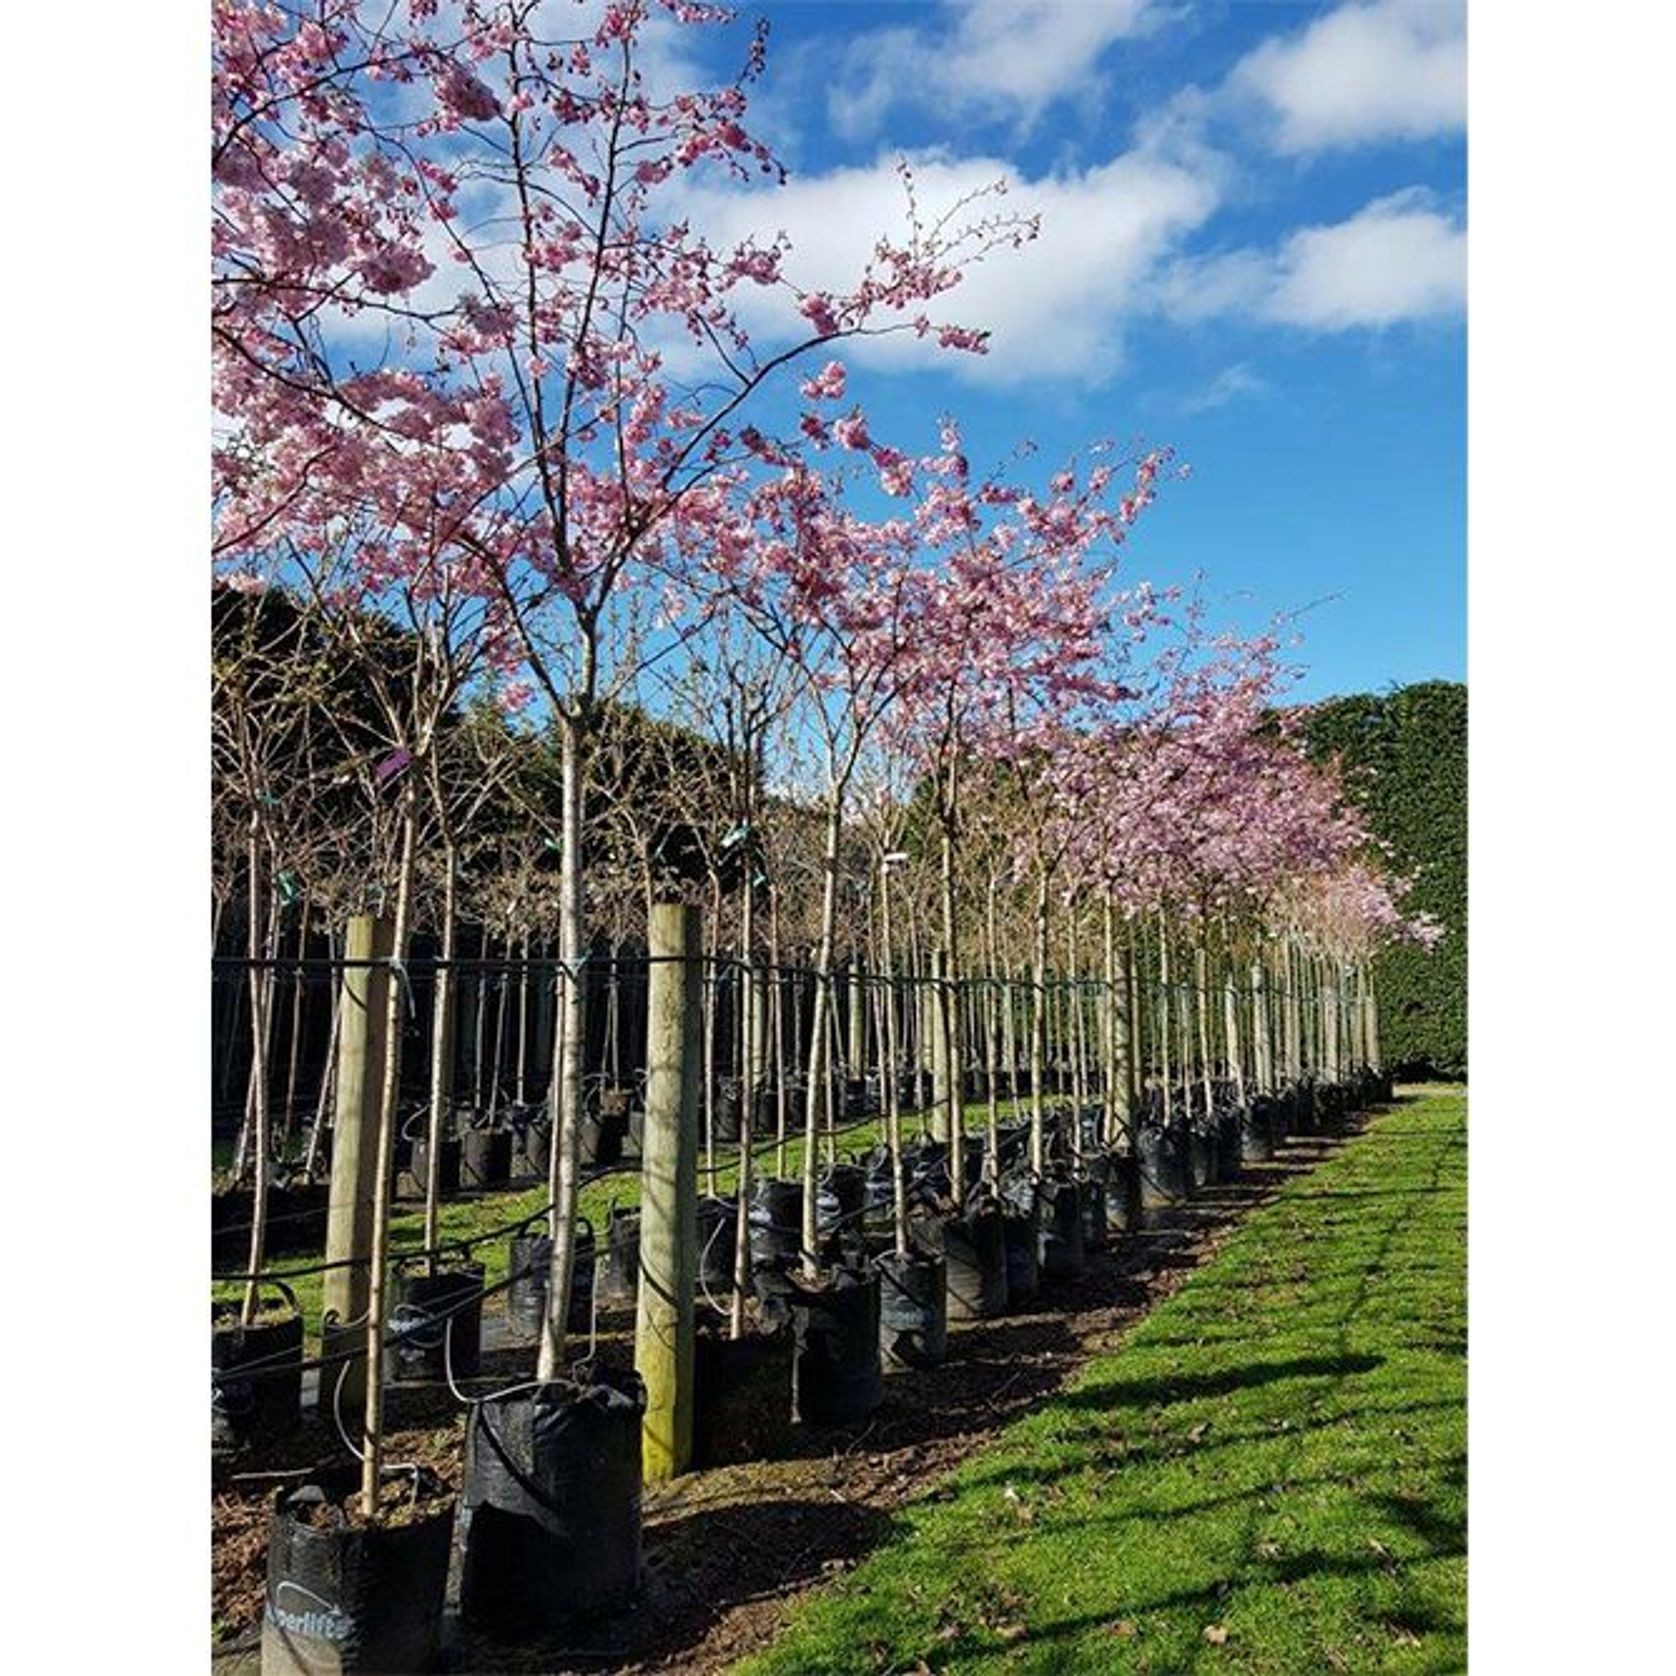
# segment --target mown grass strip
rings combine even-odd
[[[1465,1235],[1466,1101],[1464,1091],[1431,1090],[1375,1120],[1367,1132],[1248,1220],[1219,1254],[1126,1341],[899,1517],[895,1531],[853,1574],[799,1605],[778,1642],[740,1667],[743,1676],[916,1672],[1450,1672],[1465,1669]]]

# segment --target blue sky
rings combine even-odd
[[[785,0],[743,8],[771,21],[767,72],[752,94],[753,125],[791,167],[789,185],[705,205],[704,216],[735,231],[784,229],[794,241],[790,277],[836,284],[881,229],[902,225],[896,157],[910,158],[924,203],[936,209],[971,187],[1005,176],[1008,209],[1042,214],[1041,238],[974,271],[944,313],[994,333],[987,358],[937,356],[894,342],[851,357],[851,385],[885,439],[930,447],[940,412],[959,416],[975,464],[999,459],[1030,438],[1046,464],[1099,437],[1173,444],[1192,476],[1167,488],[1130,545],[1131,574],[1165,584],[1201,573],[1224,619],[1253,628],[1277,612],[1303,610],[1303,698],[1465,673],[1465,52],[1463,8],[1452,0],[1362,0],[1341,6],[1152,0]]]

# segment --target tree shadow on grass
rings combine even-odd
[[[1342,1378],[1371,1372],[1383,1364],[1385,1357],[1365,1354],[1342,1354],[1329,1356],[1308,1356],[1270,1362],[1257,1362],[1205,1375],[1184,1374],[1145,1380],[1096,1381],[1059,1397],[1060,1404],[1075,1409],[1099,1409],[1146,1408],[1163,1404],[1212,1398],[1293,1379]]]
[[[1316,1550],[1307,1550],[1275,1561],[1255,1562],[1230,1577],[1190,1589],[1180,1589],[1135,1600],[1108,1602],[1102,1610],[1069,1615],[1032,1627],[1024,1645],[1045,1653],[1057,1642],[1061,1658],[1069,1655],[1069,1646],[1092,1631],[1110,1629],[1117,1617],[1138,1621],[1163,1613],[1199,1614],[1207,1621],[1226,1613],[1231,1592],[1244,1588],[1264,1588],[1279,1584],[1293,1587],[1323,1578],[1360,1578],[1393,1571],[1393,1562],[1379,1556],[1347,1559]],[[919,1656],[931,1670],[958,1670],[994,1656],[1004,1648],[993,1633],[964,1628],[960,1634],[944,1638]],[[1405,1628],[1415,1635],[1457,1630],[1460,1626],[1420,1606],[1389,1615],[1384,1621],[1394,1629]],[[1426,1557],[1454,1557],[1465,1552],[1462,1546]],[[1110,1665],[1098,1668],[1123,1668],[1114,1643]],[[1073,1668],[1055,1663],[1034,1666],[1038,1668]],[[1405,1561],[1394,1564],[1399,1572]]]

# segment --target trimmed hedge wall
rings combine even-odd
[[[1429,912],[1447,928],[1445,938],[1432,953],[1408,945],[1382,953],[1375,966],[1383,1054],[1398,1075],[1462,1077],[1467,1069],[1466,973],[1467,951],[1467,690],[1464,684],[1438,681],[1401,687],[1386,695],[1357,695],[1324,702],[1313,709],[1306,722],[1307,739],[1316,756],[1341,756],[1346,786],[1376,834],[1392,846],[1395,866],[1416,880],[1405,906]]]

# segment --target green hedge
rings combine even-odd
[[[1318,756],[1341,756],[1347,788],[1378,836],[1392,846],[1394,865],[1417,880],[1406,906],[1429,912],[1447,928],[1445,938],[1432,953],[1407,945],[1384,952],[1375,965],[1384,1057],[1400,1075],[1465,1076],[1467,1064],[1466,986],[1467,820],[1467,690],[1464,684],[1439,681],[1405,686],[1385,695],[1358,695],[1327,701],[1313,709],[1305,725],[1310,747]]]

